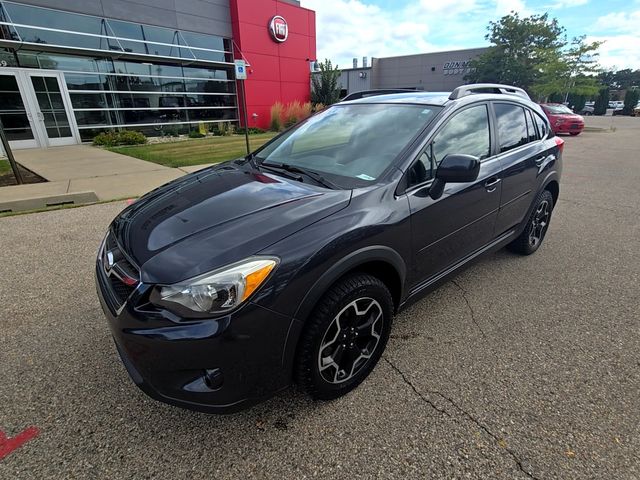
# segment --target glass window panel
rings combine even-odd
[[[416,181],[420,183],[433,177],[440,162],[449,154],[463,154],[472,155],[481,159],[486,158],[490,155],[490,136],[488,112],[486,105],[479,105],[464,110],[452,117],[437,135],[418,160],[425,166],[422,174],[416,173]],[[425,170],[427,174],[425,178],[424,174]]]
[[[9,141],[30,140],[34,138],[32,130],[29,128],[19,128],[15,129],[5,129],[6,136]]]
[[[30,128],[29,120],[26,113],[2,113],[0,116],[5,130],[16,129]]]
[[[22,27],[16,27],[23,41],[31,43],[74,47],[79,48],[99,50],[109,50],[109,45],[107,40],[99,37],[94,37],[61,32]]]
[[[181,32],[182,36],[188,45],[194,47],[204,48],[216,50],[225,50],[224,40],[220,37],[183,31]]]
[[[65,73],[65,78],[68,90],[103,90],[108,89],[107,77],[104,75]]]
[[[34,88],[36,92],[45,92],[46,90],[44,79],[43,77],[31,77],[31,80]]]
[[[76,122],[79,126],[90,125],[111,125],[109,111],[75,111]]]
[[[75,31],[96,34],[107,34],[102,18],[76,14],[54,10],[11,3],[5,3],[4,5],[14,23],[39,26],[57,29]]]
[[[527,143],[527,131],[524,108],[515,105],[509,104],[496,103],[494,106],[498,122],[498,131],[500,143],[500,152],[505,152],[518,147]]]
[[[116,37],[125,38],[143,40],[145,40],[142,25],[133,23],[114,20],[109,19],[108,23]]]
[[[12,75],[0,75],[0,91],[7,92],[19,92],[19,90],[16,78]]]
[[[0,111],[4,112],[14,110],[19,111],[23,111],[25,110],[23,101],[20,92],[14,93],[0,90]]]
[[[44,122],[46,127],[49,128],[53,127],[57,127],[57,125],[54,114],[52,113],[44,113]]]
[[[71,101],[74,108],[104,108],[108,106],[105,94],[86,94],[70,93]]]
[[[185,77],[198,78],[216,79],[220,79],[224,80],[232,78],[230,70],[218,69],[211,69],[195,67],[183,67],[184,75]]]
[[[65,111],[59,111],[54,113],[57,125],[60,128],[69,126],[69,121]]]
[[[53,77],[45,77],[45,81],[46,87],[49,92],[59,92],[60,90],[57,78]]]

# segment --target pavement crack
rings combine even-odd
[[[432,401],[422,394],[401,370],[393,363],[389,360],[387,356],[383,356],[383,358],[386,362],[402,379],[404,383],[410,387],[413,391],[421,400],[429,405],[434,409],[450,418],[452,417],[447,411],[435,405]],[[444,398],[441,394],[440,396]]]
[[[488,338],[486,334],[476,319],[475,312],[467,296],[467,292],[455,279],[450,281],[462,292],[463,298],[469,310],[472,322],[473,322],[480,332],[484,340],[488,342]]]
[[[514,451],[506,446],[503,439],[500,438],[471,414],[459,405],[451,398],[438,391],[428,391],[430,394],[438,396],[447,402],[482,431],[495,441],[497,445],[505,450],[516,464],[519,470],[529,477],[535,480],[541,480],[525,469],[522,461]],[[437,411],[445,415],[457,423],[459,423],[457,419],[444,409],[437,406],[428,398],[422,393],[418,389],[403,371],[385,355],[381,357],[402,379],[404,383],[410,387],[417,397]]]
[[[448,402],[464,416],[473,423],[481,430],[489,436],[501,447],[505,450],[514,461],[520,470],[521,471],[530,478],[536,480],[540,480],[538,478],[528,471],[525,468],[522,461],[514,451],[506,446],[504,439],[500,438],[478,420],[474,416],[459,405],[451,398],[439,392],[435,392]]]

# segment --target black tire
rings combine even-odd
[[[526,226],[518,238],[517,238],[506,247],[510,250],[521,255],[529,255],[535,252],[539,248],[543,241],[549,226],[553,209],[553,197],[550,191],[544,190],[539,193],[534,202],[532,211],[527,221]],[[547,211],[545,224],[541,225],[540,221],[541,217],[541,213],[540,209],[546,205]],[[535,243],[531,238],[536,238]]]
[[[296,383],[314,399],[331,400],[344,395],[357,387],[371,372],[382,355],[388,339],[393,317],[393,301],[388,289],[382,281],[373,276],[365,274],[354,274],[339,281],[322,297],[308,320],[298,345],[294,377]],[[356,356],[347,379],[345,365]],[[370,329],[370,340],[365,344],[367,335],[362,329]],[[352,316],[352,326],[364,321],[363,326],[348,328]],[[340,347],[339,360],[334,360],[335,354]],[[326,356],[319,357],[322,345]],[[359,309],[364,312],[366,308],[366,314],[360,316]],[[359,358],[367,352],[368,358]],[[362,332],[361,336],[357,338],[357,331]],[[343,339],[343,334],[352,336]],[[321,362],[325,366],[321,372]],[[373,322],[373,316],[379,319]]]
[[[576,136],[580,134],[582,132],[571,132],[570,135],[572,136]]]

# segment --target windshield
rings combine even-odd
[[[574,112],[566,106],[562,105],[545,105],[546,111],[547,109],[550,113],[559,114],[573,114]]]
[[[403,149],[434,117],[441,107],[425,105],[387,104],[347,104],[334,106],[312,117],[298,127],[281,136],[256,153],[258,160],[265,165],[276,165],[285,164],[317,172],[329,178],[340,185],[363,186],[376,180],[386,169]]]

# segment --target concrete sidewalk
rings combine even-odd
[[[0,212],[9,211],[29,210],[66,203],[87,203],[139,196],[169,181],[207,166],[203,165],[180,168],[171,168],[86,145],[75,145],[43,149],[18,150],[14,152],[17,162],[46,179],[46,183],[1,187],[0,192]]]

